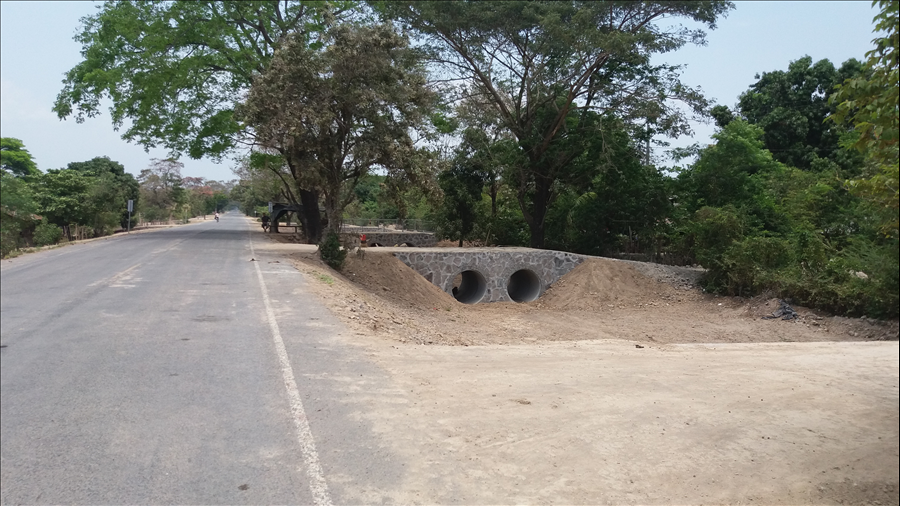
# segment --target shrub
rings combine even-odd
[[[325,263],[334,269],[340,271],[342,267],[347,254],[347,251],[341,247],[340,239],[337,233],[333,230],[329,230],[320,244],[319,249],[320,256]]]
[[[48,223],[41,223],[35,228],[34,235],[34,242],[36,246],[42,246],[56,244],[59,242],[62,236],[62,229],[56,225]]]
[[[21,227],[19,222],[5,216],[4,219],[0,223],[0,256],[5,258],[18,248],[20,244],[20,237]]]

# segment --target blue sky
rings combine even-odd
[[[123,164],[130,173],[137,174],[148,166],[151,158],[165,158],[166,152],[160,149],[145,153],[142,147],[123,141],[113,129],[108,113],[79,125],[72,118],[61,122],[51,110],[65,72],[80,61],[80,45],[72,39],[80,25],[79,18],[95,13],[95,2],[51,2],[2,0],[0,4],[0,136],[21,138],[42,170],[64,167],[68,162],[88,160],[96,156],[107,156]],[[841,1],[760,2],[738,1],[735,8],[709,35],[706,47],[690,46],[660,57],[660,61],[686,65],[682,81],[693,86],[701,86],[707,96],[730,107],[736,103],[739,95],[755,82],[754,74],[786,69],[790,62],[808,54],[815,61],[827,59],[837,66],[852,56],[863,61],[865,53],[873,47],[872,19],[876,12],[868,1]],[[185,157],[183,175],[220,180],[234,179],[230,162],[216,164],[206,160],[192,160]],[[694,138],[674,140],[672,145],[686,145],[695,142],[708,143],[715,127],[696,123]]]

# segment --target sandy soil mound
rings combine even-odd
[[[538,301],[538,306],[550,309],[573,309],[584,310],[601,309],[635,301],[641,302],[649,296],[655,296],[665,300],[677,294],[674,287],[646,276],[627,263],[609,259],[589,258],[551,286]]]
[[[761,319],[778,309],[779,301],[768,296],[747,299],[713,296],[689,288],[694,271],[674,271],[666,266],[591,257],[557,282],[537,301],[525,303],[462,304],[430,283],[387,251],[368,250],[362,259],[351,254],[342,273],[338,273],[324,265],[314,250],[298,245],[283,244],[278,246],[296,248],[290,255],[299,270],[310,275],[310,288],[357,334],[405,343],[458,345],[513,344],[604,339],[630,340],[643,346],[664,346],[675,343],[799,342],[897,339],[898,323],[836,317],[795,306],[799,319]]]
[[[417,308],[427,308],[442,307],[459,304],[452,296],[441,290],[391,254],[368,251],[364,256],[350,255],[347,259],[342,273],[350,280],[393,302]]]

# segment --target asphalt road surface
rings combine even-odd
[[[401,479],[403,462],[373,439],[371,428],[354,413],[370,409],[371,398],[353,393],[385,380],[386,373],[365,360],[363,352],[335,341],[341,325],[305,291],[303,278],[293,267],[253,248],[248,220],[236,213],[223,215],[221,222],[208,221],[176,228],[93,241],[4,261],[0,274],[0,346],[0,418],[3,427],[0,460],[0,503],[99,503],[289,503],[322,504],[347,502],[348,485],[357,490],[390,490]]]

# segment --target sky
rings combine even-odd
[[[61,122],[52,111],[53,103],[62,86],[64,74],[81,61],[80,46],[73,38],[80,26],[80,18],[95,13],[97,2],[79,1],[53,2],[0,0],[0,136],[21,139],[41,170],[63,168],[70,162],[86,161],[98,156],[106,156],[123,164],[128,172],[137,175],[150,164],[151,158],[166,158],[166,149],[155,149],[147,153],[141,146],[124,141],[113,128],[108,112],[79,124],[71,118]],[[849,58],[865,59],[865,53],[873,48],[872,19],[877,12],[868,1],[768,1],[762,2],[736,1],[736,8],[717,24],[717,29],[708,33],[706,47],[687,46],[675,52],[660,56],[655,61],[686,65],[681,79],[688,85],[701,87],[705,95],[719,104],[734,107],[740,94],[753,84],[758,73],[787,69],[789,63],[807,55],[815,61],[828,58],[836,67]],[[233,162],[216,163],[182,157],[184,165],[182,175],[227,181],[235,178],[231,170]],[[715,129],[711,124],[695,123],[695,137],[672,140],[672,146],[685,146],[696,142],[708,144]],[[665,156],[659,148],[654,154],[658,158]]]

